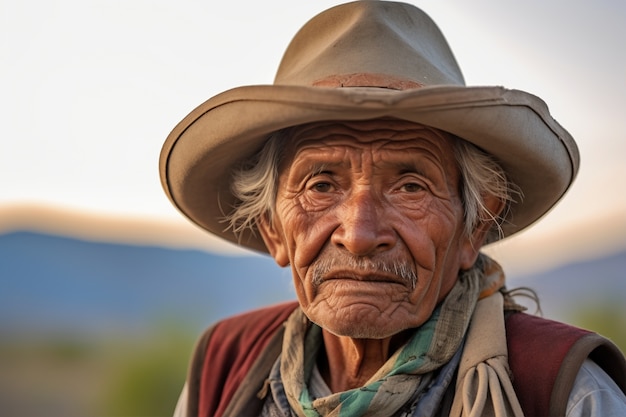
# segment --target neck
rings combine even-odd
[[[349,337],[337,336],[323,329],[323,337],[325,352],[321,351],[318,358],[318,367],[322,376],[332,392],[340,392],[364,386],[369,379],[378,371],[394,352],[408,340],[409,332],[404,332],[385,339],[354,339]]]

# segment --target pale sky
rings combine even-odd
[[[162,192],[158,176],[158,157],[164,139],[179,120],[207,98],[233,87],[255,84],[270,84],[287,43],[307,19],[338,2],[334,1],[214,1],[96,0],[22,1],[0,0],[0,95],[2,127],[0,142],[0,209],[23,204],[43,204],[91,214],[137,218],[147,221],[184,222]],[[464,73],[468,85],[501,85],[534,93],[546,101],[556,119],[571,132],[581,149],[582,163],[578,179],[562,203],[525,235],[529,241],[556,233],[582,244],[601,245],[606,236],[615,245],[626,247],[626,139],[626,3],[622,0],[532,0],[518,1],[485,0],[415,1],[412,1],[431,15],[445,34]],[[608,230],[588,226],[609,223]]]

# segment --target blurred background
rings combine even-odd
[[[214,95],[236,86],[271,83],[281,56],[291,37],[307,19],[338,2],[277,1],[254,2],[73,0],[12,2],[0,0],[0,98],[2,129],[0,140],[0,416],[170,416],[183,383],[193,343],[206,326],[223,317],[256,307],[294,298],[289,272],[278,269],[271,259],[232,246],[204,234],[180,216],[167,200],[160,187],[157,164],[161,146],[170,130],[193,108]],[[574,1],[412,1],[435,19],[451,44],[469,85],[501,85],[534,93],[546,101],[556,119],[570,131],[580,147],[582,162],[578,179],[562,203],[530,230],[486,249],[507,270],[509,287],[528,286],[538,291],[544,316],[598,331],[626,350],[626,198],[623,183],[626,178],[626,121],[622,115],[626,105],[626,3],[620,0]]]

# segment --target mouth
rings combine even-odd
[[[314,294],[321,294],[351,305],[356,305],[364,303],[367,305],[376,305],[380,302],[390,298],[395,300],[403,297],[408,293],[412,293],[414,290],[411,283],[401,277],[375,272],[337,270],[330,272],[321,278],[318,282],[314,284]]]
[[[349,257],[341,255],[331,254],[334,256],[326,256],[318,258],[311,266],[311,283],[316,286],[320,285],[325,282],[336,280],[352,281],[363,283],[398,284],[415,290],[418,279],[417,272],[413,264],[409,261],[405,259],[378,259]]]
[[[313,284],[317,286],[334,281],[352,281],[355,283],[380,284],[395,284],[414,289],[417,283],[417,275],[411,272],[398,274],[378,270],[374,271],[370,271],[341,269],[332,269],[321,274],[314,274]]]
[[[321,282],[325,282],[335,280],[350,280],[360,282],[377,283],[406,284],[408,280],[396,275],[383,273],[379,271],[372,272],[370,271],[359,271],[333,270],[321,277]]]

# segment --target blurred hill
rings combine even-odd
[[[17,232],[0,235],[0,332],[74,332],[98,334],[110,331],[135,333],[160,318],[173,317],[198,331],[216,319],[255,307],[294,298],[289,270],[280,270],[268,256],[226,256],[200,251],[84,241],[72,238],[28,232]],[[529,276],[508,277],[508,288],[524,286],[533,288],[539,295],[545,316],[564,321],[571,320],[576,309],[615,301],[622,306],[621,314],[626,317],[626,307],[622,301],[626,291],[626,250],[597,259],[565,265],[558,268]]]
[[[172,318],[188,325],[198,331],[218,318],[258,306],[294,298],[291,281],[286,271],[281,271],[269,257],[256,256],[234,257],[215,255],[203,251],[167,249],[158,247],[125,245],[84,241],[71,238],[27,232],[0,235],[0,331],[6,334],[30,334],[56,332],[90,334],[139,332],[157,320]]]
[[[626,296],[626,251],[621,251],[598,258],[577,262],[568,263],[557,268],[530,275],[511,277],[508,281],[508,288],[527,287],[534,289],[538,293],[544,317],[552,319],[582,325],[576,322],[582,312],[586,310],[611,307],[618,316],[613,319],[626,321],[626,304],[624,300]]]

